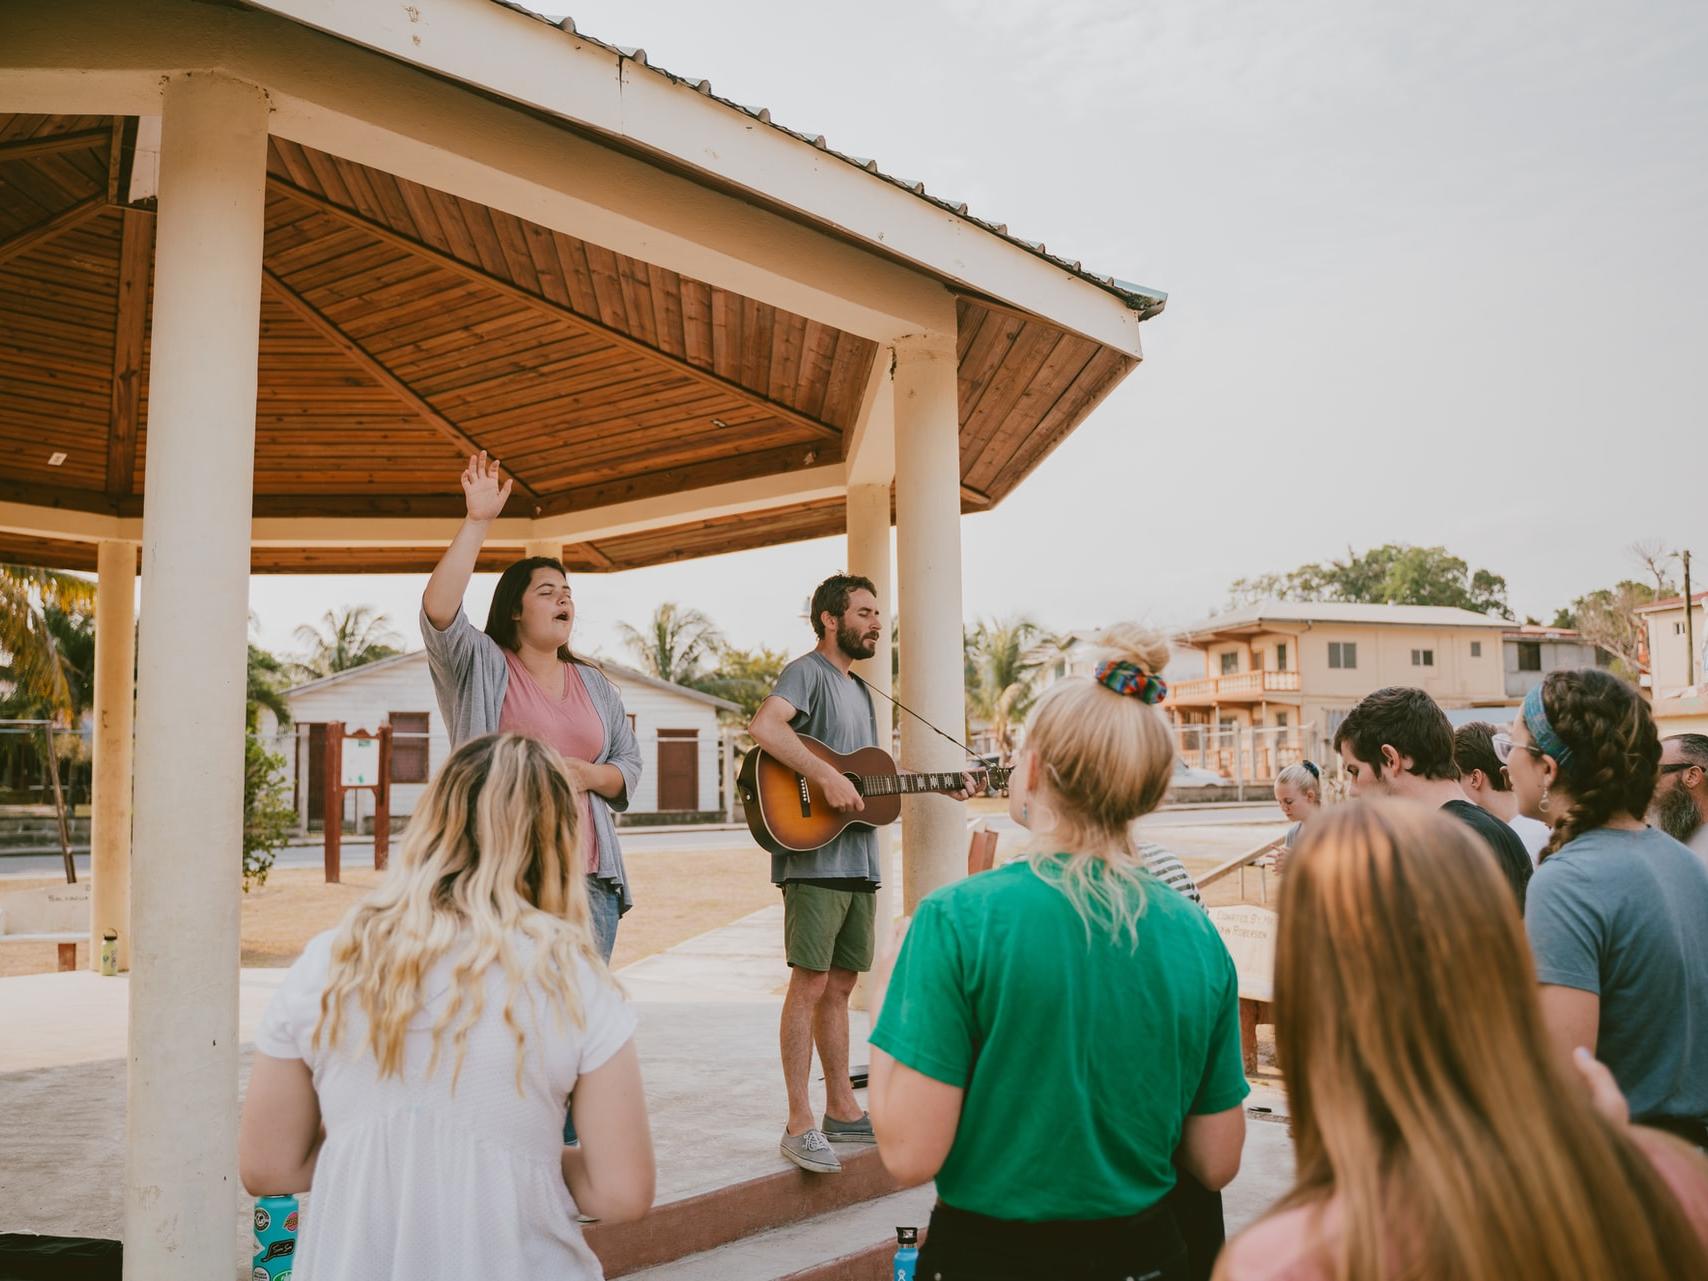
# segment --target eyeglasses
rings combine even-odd
[[[1541,749],[1532,744],[1518,744],[1507,733],[1498,733],[1491,736],[1491,745],[1498,760],[1504,765],[1509,764],[1515,751],[1521,748],[1539,759],[1544,754]]]
[[[1696,767],[1694,762],[1677,762],[1659,765],[1658,773],[1663,776]]]

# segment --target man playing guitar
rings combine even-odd
[[[875,896],[881,877],[876,831],[855,823],[818,850],[771,854],[771,877],[784,893],[786,956],[792,971],[781,1017],[780,1048],[790,1116],[779,1148],[784,1156],[809,1172],[834,1173],[842,1168],[828,1141],[873,1144],[871,1121],[854,1096],[849,1077],[848,1001],[858,975],[871,967],[874,952]],[[883,617],[871,580],[839,573],[821,583],[812,596],[811,615],[818,646],[788,665],[748,727],[756,743],[779,762],[821,786],[827,803],[839,811],[864,810],[862,796],[851,781],[807,748],[799,736],[810,735],[840,754],[879,745],[871,693],[851,671],[852,662],[873,657],[882,634]],[[815,1042],[826,1082],[826,1106],[822,1126],[815,1122],[809,1095],[811,1060]]]

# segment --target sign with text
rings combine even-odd
[[[1213,908],[1209,913],[1235,964],[1239,982],[1239,994],[1243,999],[1267,1002],[1272,1000],[1277,918],[1275,911],[1262,907],[1241,905]]]
[[[345,788],[374,787],[379,784],[380,740],[376,737],[356,737],[346,736],[344,740],[341,765],[341,786]]]

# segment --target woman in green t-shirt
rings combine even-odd
[[[1236,1174],[1244,1135],[1245,1080],[1240,1053],[1236,978],[1231,958],[1203,911],[1144,871],[1129,828],[1162,801],[1171,779],[1175,750],[1154,703],[1166,690],[1157,674],[1169,654],[1162,636],[1124,625],[1099,638],[1110,654],[1094,677],[1059,681],[1038,701],[1011,779],[1010,812],[1034,836],[1030,858],[941,889],[919,904],[880,1008],[875,1010],[869,1105],[884,1163],[904,1185],[936,1180],[938,1195],[918,1274],[946,1281],[1185,1279],[1186,1245],[1164,1200],[1176,1183],[1176,1165],[1215,1190]]]

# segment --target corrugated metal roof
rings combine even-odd
[[[680,75],[649,62],[644,49],[611,44],[577,28],[571,16],[558,20],[510,0],[490,0],[496,4],[609,51],[620,58],[695,91],[717,103],[812,146],[988,232],[1117,297],[1137,312],[1142,322],[1160,313],[1166,305],[1166,293],[1084,268],[1082,262],[1050,253],[1043,242],[1027,240],[1011,233],[1005,225],[970,214],[967,204],[929,192],[922,181],[894,176],[881,170],[877,161],[832,149],[823,135],[800,132],[775,122],[768,107],[751,107],[714,93],[708,79]]]

